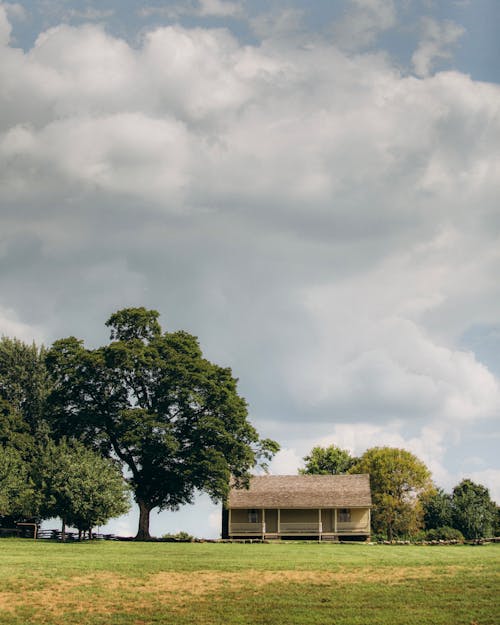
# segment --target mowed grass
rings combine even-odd
[[[89,625],[201,624],[352,625],[500,625],[500,545],[464,546],[390,546],[359,544],[284,543],[280,544],[211,544],[97,542],[65,545],[41,541],[2,539],[0,543],[0,624]]]

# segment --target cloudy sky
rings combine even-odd
[[[95,347],[108,339],[104,322],[111,312],[128,305],[159,309],[165,329],[185,329],[197,335],[208,359],[233,368],[261,436],[276,438],[283,447],[271,466],[274,473],[294,473],[313,445],[335,443],[357,454],[374,445],[404,446],[427,463],[437,484],[450,490],[464,475],[486,485],[500,502],[500,63],[500,4],[495,0],[246,0],[39,0],[0,4],[0,333],[46,343],[73,334]],[[202,497],[195,508],[153,516],[153,533],[186,530],[199,536],[218,536],[219,510]],[[133,533],[136,513],[109,524],[110,530]]]

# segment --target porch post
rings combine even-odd
[[[278,507],[277,514],[277,531],[279,537],[281,533],[280,526],[280,510]]]
[[[337,531],[337,508],[335,508],[334,511],[334,532],[336,535]]]
[[[319,539],[321,542],[322,534],[322,512],[320,507],[318,510],[318,525],[319,535]]]
[[[265,509],[262,509],[262,539],[266,538],[265,537],[266,530],[265,513]]]
[[[228,513],[228,536],[230,539],[232,534],[232,530],[231,523],[232,525],[231,516],[231,512],[232,512],[231,508],[229,508]]]

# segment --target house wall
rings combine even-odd
[[[249,509],[231,509],[231,523],[249,523]],[[262,510],[257,510],[257,521],[258,523],[262,522]]]
[[[291,510],[282,509],[280,513],[280,519],[281,523],[314,523],[319,521],[318,513],[318,509],[289,509]]]
[[[369,532],[369,514],[369,509],[351,509],[351,520],[348,522],[343,522],[337,521],[337,531],[360,530],[366,529],[366,527]]]

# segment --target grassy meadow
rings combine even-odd
[[[500,545],[462,546],[390,546],[359,544],[284,543],[280,544],[145,543],[101,542],[64,544],[16,539],[1,539],[0,544],[0,625],[102,625],[190,624],[357,625],[498,625],[500,621]]]

